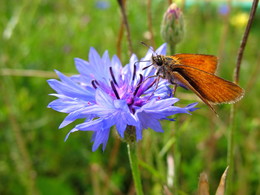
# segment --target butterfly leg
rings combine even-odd
[[[157,77],[155,81],[155,88],[150,96],[147,100],[149,100],[154,94],[154,93],[158,87],[160,79],[163,78],[161,75],[156,75]]]
[[[172,94],[173,98],[175,95],[175,93],[177,88],[177,84],[175,82],[173,85]]]
[[[137,85],[137,89],[138,88],[145,82],[149,79],[155,77],[157,77],[157,75],[152,75],[154,76],[150,76],[148,77]]]

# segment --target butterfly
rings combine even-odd
[[[209,106],[212,111],[216,113],[216,112],[212,105],[224,103],[234,103],[238,101],[242,98],[244,94],[244,90],[236,84],[232,82],[226,80],[215,75],[217,67],[218,61],[217,57],[213,55],[193,54],[176,54],[171,56],[157,55],[152,55],[152,64],[157,70],[156,75],[159,79],[161,78],[166,79],[172,84],[176,86],[180,86],[190,90],[194,92],[205,104]]]

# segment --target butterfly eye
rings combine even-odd
[[[163,61],[161,56],[159,55],[157,56],[155,61],[158,66],[162,66],[163,65]]]
[[[153,65],[154,64],[156,64],[158,66],[162,66],[163,64],[163,59],[161,55],[156,55],[158,56],[152,56]]]

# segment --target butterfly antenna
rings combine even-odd
[[[141,41],[141,45],[142,44],[148,48],[154,53],[155,53],[155,52],[152,46],[147,45],[146,43]]]
[[[139,60],[141,61],[137,61],[134,63],[135,67],[138,63],[143,62],[150,62],[150,60]],[[153,64],[149,65],[148,67],[147,66],[142,69],[143,71],[145,69],[152,65]]]
[[[154,64],[150,64],[150,65],[144,67],[142,70],[144,70],[148,68]]]

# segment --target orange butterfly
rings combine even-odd
[[[212,55],[192,54],[176,54],[171,56],[157,55],[152,55],[152,64],[157,70],[156,76],[159,78],[167,79],[171,84],[178,85],[191,90],[207,105],[216,113],[212,105],[216,104],[227,103],[234,103],[238,101],[242,98],[244,94],[244,90],[240,87],[234,83],[223,79],[215,75],[216,70],[218,61],[217,57]]]

